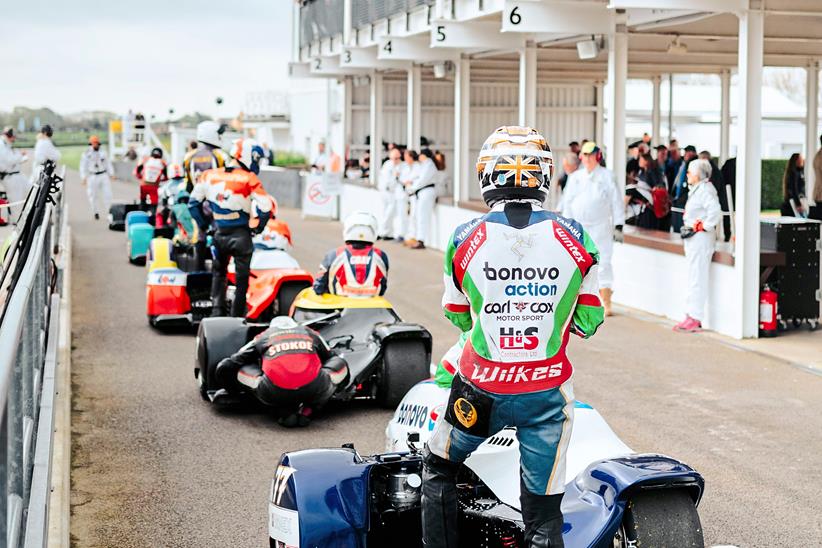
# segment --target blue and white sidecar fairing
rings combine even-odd
[[[349,547],[421,547],[420,514],[421,455],[414,451],[406,452],[405,438],[410,433],[426,441],[438,411],[447,400],[447,391],[428,381],[416,385],[401,403],[388,428],[388,445],[397,451],[363,458],[351,447],[297,451],[282,455],[273,481],[269,505],[270,546],[285,547],[344,546]],[[634,453],[614,433],[600,415],[589,406],[578,402],[566,466],[566,491],[562,506],[565,521],[563,532],[566,547],[703,546],[701,527],[696,509],[703,493],[704,481],[700,474],[685,464],[663,455]],[[525,547],[519,503],[519,456],[515,429],[506,429],[488,439],[462,466],[458,480],[461,547]]]

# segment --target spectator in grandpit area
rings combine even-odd
[[[317,153],[314,157],[311,162],[311,168],[320,171],[325,171],[325,169],[329,159],[328,155],[326,151],[326,145],[325,140],[320,140],[317,145]]]
[[[809,209],[809,213],[808,217],[817,220],[822,220],[822,135],[820,135],[820,148],[815,155],[812,163],[814,174],[814,180],[812,198],[814,203]]]
[[[626,166],[626,175],[627,183],[631,184],[636,182],[636,178],[640,170],[639,163],[639,158],[642,153],[646,151],[646,148],[641,141],[632,142],[628,147],[628,153],[629,157]]]
[[[563,198],[562,216],[580,222],[591,237],[600,254],[599,267],[599,281],[600,293],[606,317],[611,315],[611,301],[613,282],[613,271],[611,265],[614,238],[617,232],[621,233],[625,221],[623,201],[615,183],[612,172],[600,166],[601,149],[594,143],[589,141],[581,150],[581,167],[571,174]]]
[[[673,139],[669,141],[667,157],[665,168],[665,177],[668,187],[670,193],[682,162],[682,158],[677,139]]]
[[[563,159],[562,169],[557,180],[561,191],[565,189],[569,174],[573,171],[566,171],[565,164],[565,160]],[[574,155],[579,156],[580,150],[580,145],[577,141],[573,141],[568,144],[569,149],[569,153]]]
[[[19,205],[9,206],[9,216],[14,225],[22,211],[23,206],[20,202],[25,201],[32,184],[21,172],[21,165],[27,161],[28,157],[26,153],[12,147],[16,139],[16,133],[12,127],[5,127],[0,135],[0,179],[10,203]]]
[[[780,210],[781,215],[793,217],[804,217],[805,184],[804,171],[804,159],[800,153],[793,153],[789,159],[783,177],[782,185],[783,201]]]
[[[572,179],[573,173],[579,169],[581,161],[580,154],[571,151],[563,155],[561,162],[563,175],[568,179],[563,185],[561,178],[556,180],[552,185],[549,195],[550,206],[549,209],[558,211],[562,211],[565,201],[564,199],[568,191],[568,182]]]
[[[404,232],[395,232],[397,215],[401,216],[405,213],[398,209],[400,204],[406,200],[400,199],[405,196],[403,185],[400,180],[403,164],[399,149],[393,148],[388,152],[389,157],[382,165],[377,183],[382,203],[382,213],[378,233],[378,239],[387,240],[392,240],[396,237],[404,237]]]
[[[813,189],[812,199],[814,204],[809,207],[808,218],[820,221],[822,221],[822,176],[818,179],[816,179]],[[816,156],[820,156],[818,152]]]
[[[661,176],[656,163],[649,153],[644,153],[638,158],[639,170],[635,184],[626,186],[626,192],[629,208],[634,214],[633,224],[638,227],[650,229],[658,229],[658,220],[654,212],[653,189],[661,185]]]
[[[38,135],[33,154],[33,168],[30,180],[32,184],[37,184],[38,179],[43,166],[47,161],[51,161],[56,164],[61,158],[61,153],[55,146],[52,140],[53,130],[50,125],[44,125]]]
[[[688,165],[697,158],[696,148],[692,145],[687,145],[684,150],[683,160],[675,180],[671,193],[671,198],[672,208],[683,209],[687,200],[688,194],[687,171]],[[678,233],[682,225],[683,212],[672,211],[671,220],[671,227],[673,231]]]
[[[689,164],[687,172],[687,180],[690,188],[683,218],[683,225],[680,232],[684,242],[685,255],[688,265],[688,282],[685,319],[673,328],[679,332],[700,332],[709,290],[709,278],[710,266],[715,248],[715,229],[721,218],[721,209],[715,188],[710,182],[712,168],[710,162],[704,159],[696,159]]]
[[[359,161],[359,165],[361,172],[361,178],[368,178],[370,171],[370,153],[367,151],[365,151],[362,157]]]
[[[397,195],[397,207],[399,215],[399,224],[397,241],[403,243],[409,235],[409,226],[413,212],[413,196],[409,196],[408,192],[419,170],[418,155],[414,150],[406,149],[403,154],[404,162],[400,172],[400,181],[401,185]]]
[[[414,205],[412,209],[411,230],[411,237],[406,239],[405,245],[413,249],[424,249],[436,200],[436,184],[434,180],[437,173],[437,168],[433,161],[433,152],[429,149],[423,149],[418,156],[418,169],[408,190]]]
[[[656,163],[660,176],[660,180],[658,186],[664,187],[665,193],[668,194],[668,186],[665,171],[667,164],[668,150],[666,146],[662,144],[655,147],[657,156],[656,157]],[[667,232],[670,231],[670,224],[671,214],[669,210],[663,217],[657,217],[657,229]]]

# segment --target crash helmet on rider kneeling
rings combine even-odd
[[[372,244],[376,241],[378,226],[377,219],[371,213],[364,211],[358,211],[349,215],[345,220],[343,224],[343,238],[346,243],[355,242],[362,242]]]
[[[542,202],[547,198],[553,171],[553,160],[551,150],[545,138],[535,128],[520,126],[502,126],[497,129],[486,139],[477,158],[476,167],[483,199],[489,207],[502,200],[531,199]]]

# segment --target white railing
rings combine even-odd
[[[0,540],[7,547],[43,548],[47,544],[48,504],[51,484],[50,477],[54,413],[53,402],[55,394],[54,374],[57,363],[57,328],[59,324],[60,297],[57,291],[61,275],[53,259],[58,250],[53,244],[59,241],[61,227],[62,197],[59,189],[62,179],[54,173],[54,164],[48,164],[30,194],[2,263],[0,274],[0,414]]]

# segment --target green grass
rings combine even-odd
[[[305,157],[298,153],[286,151],[275,151],[274,156],[274,162],[276,166],[283,167],[300,167],[308,165]]]
[[[63,146],[59,147],[62,156],[61,158],[61,162],[71,169],[78,170],[81,157],[84,151],[88,148],[87,145],[74,145],[70,146]]]

